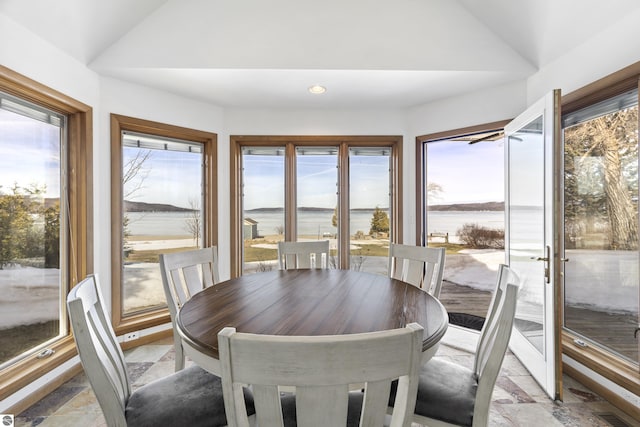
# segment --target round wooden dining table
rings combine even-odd
[[[227,326],[235,327],[238,332],[261,334],[298,336],[307,335],[336,335],[369,332],[399,328],[413,322],[419,323],[424,329],[423,338],[423,362],[432,357],[448,326],[448,315],[444,307],[435,297],[412,285],[383,275],[346,270],[329,269],[317,270],[280,270],[246,275],[216,284],[194,295],[180,308],[176,322],[176,327],[183,340],[184,351],[196,364],[219,375],[218,348],[218,332]]]

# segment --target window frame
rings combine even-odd
[[[111,259],[112,268],[111,299],[112,322],[116,336],[171,322],[168,308],[158,308],[125,316],[122,312],[123,305],[122,298],[123,247],[122,219],[123,195],[122,180],[122,131],[127,131],[201,143],[203,147],[204,168],[203,173],[204,196],[203,207],[203,234],[202,241],[203,247],[217,245],[218,238],[217,141],[217,134],[173,125],[115,114],[111,113],[110,117],[111,125]]]
[[[93,270],[93,108],[87,105],[10,69],[0,65],[0,90],[67,116],[67,165],[63,173],[67,173],[68,227],[69,238],[65,249],[67,262],[68,282],[62,284],[67,292]],[[5,368],[0,374],[0,400],[4,399],[75,356],[77,352],[67,316],[59,321],[67,323],[67,334],[56,339],[47,347],[55,352],[48,358],[38,359],[36,354],[32,354]]]
[[[242,212],[242,149],[247,146],[266,147],[285,147],[285,240],[290,240],[295,234],[296,225],[290,207],[295,206],[296,188],[295,184],[296,178],[295,151],[296,147],[312,146],[325,147],[338,147],[338,205],[339,217],[348,219],[349,211],[349,149],[353,147],[391,147],[390,162],[391,171],[390,180],[391,192],[390,209],[393,220],[390,229],[393,242],[402,244],[402,136],[254,136],[230,135],[230,170],[231,274],[232,278],[241,276],[243,267]],[[349,268],[349,239],[339,239],[339,268]],[[338,236],[348,235],[349,229],[348,221],[339,221]]]

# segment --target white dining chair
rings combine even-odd
[[[162,254],[158,255],[163,286],[172,323],[175,349],[175,370],[178,371],[184,368],[185,362],[185,355],[182,340],[177,331],[175,324],[179,308],[194,295],[202,290],[219,282],[217,246],[212,246],[207,248]]]
[[[421,370],[413,421],[422,425],[435,426],[460,426],[485,427],[488,423],[491,398],[496,381],[506,353],[513,325],[520,280],[508,266],[502,265],[499,268],[496,290],[492,299],[478,342],[474,360],[474,367],[470,369],[438,357],[433,358],[424,365]],[[392,392],[390,404],[394,403],[394,393]]]
[[[445,248],[436,248],[398,244],[391,243],[389,249],[388,276],[406,282],[423,289],[438,299],[442,286],[445,262]]]
[[[253,392],[257,423],[260,427],[285,426],[311,427],[326,426],[384,426],[391,384],[397,378],[398,390],[389,425],[393,427],[410,426],[415,400],[422,349],[423,328],[415,322],[403,328],[367,333],[332,336],[281,336],[240,333],[230,327],[224,328],[218,335],[222,383],[226,413],[230,426],[247,427],[248,419],[242,392],[244,384],[249,384]],[[280,387],[294,388],[292,393],[283,393]]]
[[[288,242],[284,241],[278,242],[278,262],[280,270],[299,269],[319,269],[328,268],[329,264],[329,240],[322,241],[300,242]]]
[[[171,426],[223,426],[227,424],[224,409],[224,401],[220,378],[197,366],[193,366],[147,384],[132,392],[131,384],[123,354],[103,306],[102,298],[97,276],[91,275],[72,288],[67,298],[67,307],[80,360],[109,427],[147,427],[164,425]],[[253,414],[253,402],[250,392],[246,389],[241,391],[246,409]]]

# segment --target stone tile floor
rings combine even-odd
[[[489,425],[498,427],[509,426],[538,427],[569,426],[573,427],[594,426],[613,426],[598,414],[613,414],[630,426],[640,426],[640,421],[634,420],[608,403],[602,398],[569,377],[564,377],[564,402],[552,402],[544,393],[516,358],[511,354],[507,354],[493,396]],[[97,427],[106,425],[102,413],[84,373],[81,373],[66,383],[15,418],[15,426],[32,426]],[[171,340],[167,339],[125,351],[132,385],[134,389],[149,382],[172,373],[174,368],[174,352]],[[436,357],[445,357],[469,367],[473,365],[473,355],[442,344]]]

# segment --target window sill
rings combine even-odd
[[[136,314],[122,318],[117,324],[114,324],[114,331],[117,336],[123,335],[127,333],[143,330],[148,328],[172,322],[167,308],[157,310]]]
[[[636,395],[640,395],[640,375],[638,367],[629,362],[619,359],[595,346],[582,347],[575,344],[574,340],[576,337],[564,330],[562,338],[563,353],[590,369],[606,378],[614,383]]]
[[[28,385],[48,372],[77,355],[77,351],[73,337],[69,335],[52,344],[49,348],[54,350],[54,354],[49,357],[42,359],[37,359],[37,352],[8,367],[0,373],[0,401]]]

